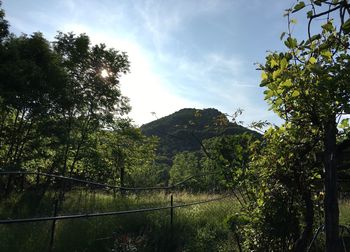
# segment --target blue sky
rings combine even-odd
[[[256,120],[267,120],[274,123],[280,123],[279,119],[269,110],[263,98],[263,89],[259,87],[261,73],[255,69],[255,62],[263,63],[267,50],[284,50],[284,45],[279,39],[280,34],[287,29],[286,20],[283,16],[283,10],[290,7],[295,1],[265,0],[138,0],[62,0],[58,1],[48,0],[3,0],[3,7],[11,26],[11,31],[17,34],[41,31],[51,41],[57,31],[81,33],[86,32],[94,43],[102,43],[128,53],[131,64],[131,72],[121,78],[121,86],[123,94],[129,97],[133,109],[130,115],[138,126],[155,119],[151,112],[155,112],[159,118],[185,107],[198,108],[213,107],[231,115],[237,108],[242,108],[244,112],[240,119],[247,123]]]

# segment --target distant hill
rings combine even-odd
[[[196,151],[201,149],[200,141],[220,135],[229,135],[240,134],[248,132],[256,136],[260,136],[260,134],[244,127],[230,122],[225,115],[216,109],[210,108],[201,110],[189,108],[185,108],[174,113],[141,126],[141,129],[144,134],[148,136],[158,136],[160,139],[159,154],[165,156],[170,160],[176,153],[184,151]]]

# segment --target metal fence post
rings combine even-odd
[[[50,235],[49,250],[47,251],[52,252],[53,250],[55,234],[56,220],[53,220],[51,227],[51,233]],[[54,212],[53,216],[55,217],[57,216],[59,200],[59,196],[58,198],[56,194],[56,196],[57,198],[55,199],[54,208]]]
[[[171,194],[171,200],[170,204],[171,202],[170,215],[170,223],[172,229],[173,227],[173,219],[174,215],[173,200],[173,194]]]
[[[39,168],[37,168],[36,181],[36,186],[40,185],[39,184],[39,180],[40,179],[39,175],[40,177],[39,172]]]

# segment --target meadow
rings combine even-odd
[[[56,222],[53,251],[235,251],[235,241],[227,223],[228,217],[235,214],[239,208],[234,198],[227,198],[222,200],[188,207],[174,209],[174,218],[172,227],[170,223],[170,209],[143,213],[139,213],[117,216],[110,216],[64,220],[60,220]],[[162,193],[150,193],[132,194],[124,196],[80,191],[74,191],[67,194],[58,215],[65,215],[83,213],[104,212],[165,206],[170,204],[170,194]],[[52,221],[0,225],[0,251],[48,251],[50,242]],[[0,207],[0,213],[1,219],[12,218],[25,218],[43,216],[52,216],[54,193],[47,193],[38,205],[34,205],[36,194],[26,192],[3,201]],[[184,192],[174,193],[174,205],[211,199],[220,195],[196,194],[191,194]]]

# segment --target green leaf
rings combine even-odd
[[[304,8],[305,7],[305,3],[302,1],[300,2],[294,6],[294,10],[291,12],[294,13]]]
[[[315,174],[314,177],[316,179],[321,179],[321,175],[319,174]]]
[[[311,18],[313,15],[313,11],[308,11],[307,14],[307,18]]]
[[[322,51],[321,54],[322,56],[328,59],[331,59],[332,55],[333,54],[329,51]]]
[[[273,72],[272,76],[274,80],[279,76],[280,76],[281,72],[280,70],[277,70]]]
[[[296,48],[297,44],[297,40],[295,38],[289,37],[288,38],[285,42],[284,42],[287,47],[292,49],[295,48]]]
[[[350,32],[350,17],[346,22],[342,24],[342,28],[344,32],[345,34],[346,32],[346,34]]]
[[[277,98],[274,103],[276,106],[280,106],[283,102],[281,98]]]
[[[268,76],[265,71],[262,71],[261,76],[262,80],[267,80],[268,78]]]
[[[339,128],[344,129],[348,128],[349,126],[349,118],[345,118],[347,119],[343,119],[339,125]]]
[[[283,87],[291,87],[293,85],[291,79],[289,79],[285,80],[284,82],[282,82],[280,86]]]
[[[320,27],[324,28],[323,29],[329,32],[331,32],[333,29],[333,25],[331,21],[328,22]]]
[[[266,90],[264,91],[265,95],[265,100],[266,100],[272,97],[274,93],[273,92],[272,90]]]
[[[314,64],[318,61],[313,57],[312,56],[309,60],[309,62],[312,64]]]
[[[280,66],[282,70],[286,68],[288,66],[288,62],[286,58],[283,58],[280,62]]]
[[[297,20],[295,19],[291,19],[290,22],[292,24],[297,24]]]
[[[298,97],[300,94],[300,92],[296,90],[294,92],[293,90],[292,97]]]
[[[306,44],[309,44],[314,41],[321,38],[321,35],[319,34],[315,34],[317,35],[314,35],[309,39],[306,41]]]
[[[284,40],[283,39],[286,34],[286,32],[282,32],[280,38],[280,40]]]
[[[270,64],[273,69],[274,66],[278,66],[278,63],[273,59],[272,58]]]
[[[322,1],[318,0],[315,0],[314,3],[315,4],[318,6],[321,6],[322,5]]]

